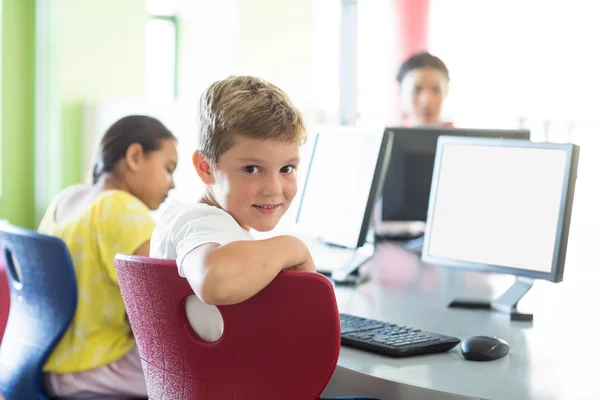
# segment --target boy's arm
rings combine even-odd
[[[181,267],[192,288],[197,296],[206,304],[219,305],[226,305],[240,303],[253,296],[269,284],[282,269],[293,268],[303,271],[315,271],[314,263],[306,246],[301,240],[292,236],[279,236],[265,240],[232,242],[222,246],[215,243],[210,243],[197,247],[184,257]]]

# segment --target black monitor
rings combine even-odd
[[[447,135],[466,137],[478,137],[524,139],[530,139],[530,131],[524,130],[468,129],[434,127],[422,128],[387,128],[386,131],[393,135],[392,153],[382,195],[381,221],[385,224],[386,221],[426,221],[437,141],[440,136]]]
[[[480,307],[509,313],[513,319],[531,320],[533,315],[517,313],[516,304],[531,287],[535,278],[556,282],[562,281],[577,172],[579,147],[573,144],[537,143],[524,140],[440,137],[438,141],[422,256],[423,261],[440,265],[515,275],[518,281],[502,297],[491,303],[456,301],[450,306],[474,308]]]

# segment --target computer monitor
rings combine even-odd
[[[519,313],[516,309],[517,302],[531,287],[535,278],[556,282],[562,281],[578,163],[579,147],[573,144],[537,143],[523,140],[441,137],[438,140],[422,256],[422,261],[446,266],[517,275],[517,283],[504,295],[492,303],[456,301],[451,306],[473,308],[477,306],[509,313],[513,319],[530,320],[533,315]]]
[[[383,188],[380,221],[383,225],[388,221],[426,221],[437,141],[440,136],[445,135],[468,137],[530,139],[530,130],[468,129],[434,127],[422,128],[386,128],[394,137],[391,157],[386,180]]]
[[[365,244],[370,229],[376,198],[380,194],[391,149],[392,137],[388,132],[378,133],[363,133],[332,130],[318,133],[314,141],[314,146],[299,206],[296,223],[301,231],[308,232],[326,243],[352,249],[359,248]]]

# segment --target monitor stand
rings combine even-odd
[[[366,272],[359,269],[365,263],[372,258],[375,252],[374,244],[367,241],[364,245],[354,250],[354,255],[345,265],[332,271],[331,278],[336,284],[355,286],[368,280],[368,276]]]
[[[372,258],[375,252],[375,246],[373,242],[366,242],[363,246],[356,248],[349,248],[330,243],[321,239],[305,239],[314,260],[317,271],[318,272],[328,277],[336,284],[354,286],[364,282],[368,280],[368,273],[363,269],[359,269],[362,265]]]
[[[476,309],[481,309],[490,310],[510,315],[510,321],[533,321],[533,314],[522,313],[517,310],[517,305],[520,300],[533,286],[534,280],[529,278],[517,277],[515,283],[501,296],[497,299],[491,302],[487,302],[462,299],[458,299],[451,302],[448,307],[453,308]]]

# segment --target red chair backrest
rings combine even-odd
[[[123,298],[141,357],[150,399],[208,399],[212,400],[229,399],[260,400],[269,399],[317,399],[329,381],[337,364],[341,341],[339,316],[333,288],[328,279],[319,274],[290,271],[282,271],[273,282],[256,295],[241,304],[218,307],[224,321],[224,334],[217,342],[209,343],[197,336],[188,322],[185,311],[185,299],[194,294],[186,279],[180,277],[174,261],[132,256],[116,255],[115,264]]]
[[[0,256],[0,343],[2,342],[2,338],[5,330],[8,318],[10,307],[10,290],[8,284],[7,272],[4,264],[3,257]]]

